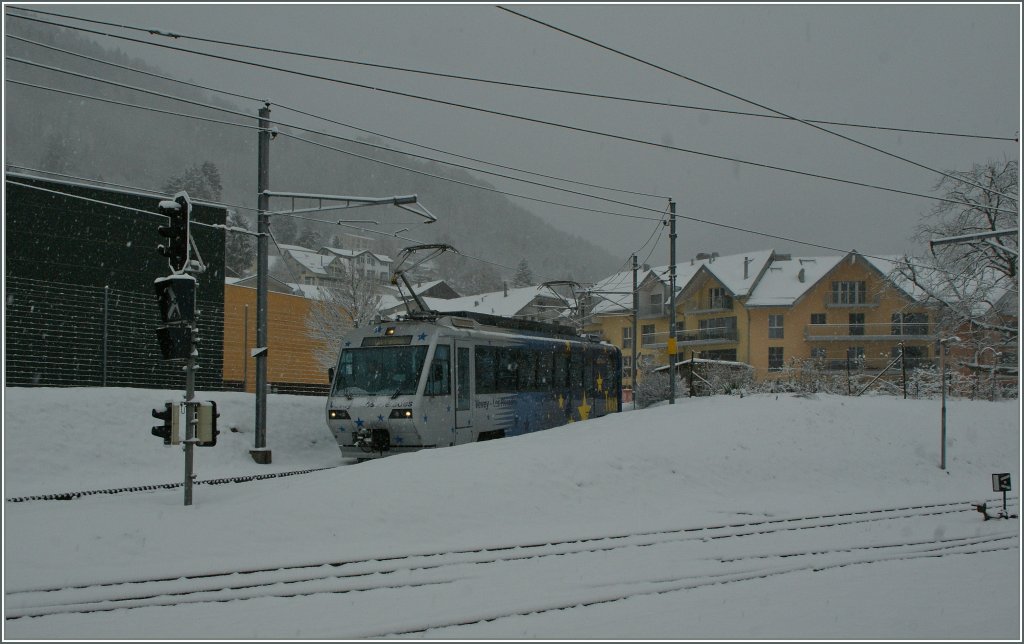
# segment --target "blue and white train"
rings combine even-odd
[[[358,329],[344,338],[327,403],[327,422],[345,457],[365,460],[395,454],[524,434],[616,412],[621,410],[621,354],[618,347],[574,334],[571,328],[471,313],[454,313],[425,318],[381,323]]]

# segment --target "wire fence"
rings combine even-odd
[[[5,383],[12,386],[111,386],[165,388],[184,388],[185,375],[180,362],[162,360],[155,331],[161,323],[156,298],[133,291],[46,281],[12,276],[5,279]],[[222,373],[223,303],[198,300],[199,355],[196,387],[215,390],[225,388]]]

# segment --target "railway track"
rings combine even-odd
[[[970,502],[946,503],[831,514],[770,519],[553,541],[467,548],[455,551],[408,553],[371,558],[313,562],[276,567],[213,571],[154,579],[123,579],[73,586],[6,590],[5,619],[12,620],[219,602],[242,602],[255,599],[303,597],[332,594],[368,597],[385,590],[412,593],[445,586],[497,583],[506,566],[535,566],[538,571],[593,568],[598,554],[622,554],[642,563],[631,579],[616,575],[604,577],[596,568],[584,582],[549,594],[542,592],[505,601],[491,613],[433,615],[434,619],[409,617],[381,629],[350,635],[358,638],[410,635],[510,617],[554,611],[808,571],[925,558],[976,554],[1020,547],[1016,525],[992,526],[989,534],[937,535],[930,539],[897,539],[866,544],[849,535],[858,524],[878,523],[895,528],[932,517],[976,511]],[[814,547],[793,547],[787,536],[806,531]],[[729,539],[744,543],[730,554]]]

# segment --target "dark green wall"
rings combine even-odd
[[[106,385],[184,388],[182,364],[161,360],[155,332],[160,323],[153,287],[154,279],[171,274],[166,258],[158,254],[155,247],[165,239],[156,231],[167,219],[157,214],[160,197],[8,174],[5,183],[5,326],[7,335],[5,377],[8,385],[98,385],[103,383],[103,321],[106,314]],[[198,388],[217,389],[222,388],[224,246],[224,230],[192,225],[191,231],[208,270],[198,276],[200,345]],[[193,221],[224,225],[226,209],[193,203]]]

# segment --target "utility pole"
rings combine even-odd
[[[638,273],[637,256],[633,253],[632,258],[632,324],[631,343],[632,387],[634,410],[637,405],[637,377],[638,373],[637,356],[637,344],[639,340],[637,333],[639,310]]]
[[[675,359],[676,351],[676,308],[675,304],[676,270],[676,203],[670,197],[669,201],[670,211],[670,260],[669,335],[667,345],[669,357],[670,392],[669,403],[675,405],[676,387]]]
[[[262,464],[271,464],[273,454],[266,447],[267,346],[268,342],[267,317],[268,309],[268,275],[269,267],[268,250],[269,226],[269,197],[265,192],[269,190],[270,114],[270,102],[259,110],[258,149],[258,216],[257,271],[257,299],[256,346],[253,352],[255,359],[256,374],[255,391],[256,402],[255,417],[255,444],[250,453],[255,462]]]

